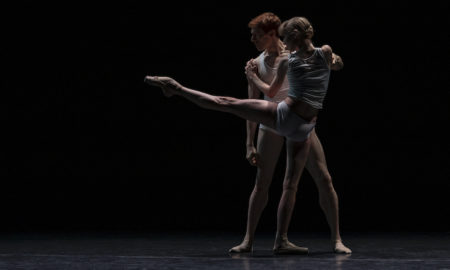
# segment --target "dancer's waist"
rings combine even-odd
[[[313,107],[300,99],[295,99],[291,97],[288,96],[285,100],[286,104],[290,107],[291,110],[304,119],[308,121],[312,121],[313,120],[317,117],[319,110]]]

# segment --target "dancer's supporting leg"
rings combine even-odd
[[[284,143],[284,137],[281,136],[271,131],[259,128],[257,144],[257,152],[259,155],[258,165],[255,185],[250,197],[249,201],[247,225],[246,234],[242,243],[241,244],[230,249],[229,252],[234,253],[250,252],[252,249],[255,231],[261,215],[267,204],[269,189],[280,152]]]
[[[256,99],[239,99],[231,97],[214,96],[209,94],[188,88],[183,86],[171,78],[167,77],[158,77],[146,76],[144,81],[150,85],[156,86],[161,88],[166,96],[174,95],[178,95],[183,97],[203,108],[213,110],[231,113],[236,115],[244,119],[263,124],[271,128],[275,128],[277,104],[269,101]]]
[[[313,130],[310,137],[311,143],[311,147],[306,164],[307,169],[313,178],[318,189],[320,205],[325,215],[331,231],[331,236],[332,248],[334,252],[348,254],[353,252],[343,244],[341,238],[339,228],[339,217],[338,198],[333,186],[332,179],[327,167],[324,151],[315,131]]]
[[[277,254],[307,254],[309,249],[296,246],[287,240],[287,233],[295,203],[298,184],[305,165],[310,146],[310,138],[305,141],[301,142],[294,142],[290,140],[286,140],[287,160],[287,165],[284,182],[283,183],[283,191],[278,210],[277,223],[277,232],[274,247],[274,252]]]

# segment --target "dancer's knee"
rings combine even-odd
[[[227,112],[229,107],[230,107],[230,101],[228,101],[226,97],[217,96],[206,94],[204,95],[199,96],[199,100],[201,104],[201,106],[206,108],[209,109],[217,110]]]
[[[335,191],[333,186],[331,177],[329,174],[325,174],[324,176],[317,180],[318,181],[319,201],[321,205],[331,200],[333,201],[337,199],[337,195]]]
[[[267,204],[269,196],[269,191],[268,187],[261,185],[255,185],[255,186],[252,193],[254,193],[253,194],[250,199],[251,200],[255,200],[257,201],[265,207],[266,203]]]
[[[294,194],[296,193],[298,188],[298,184],[297,183],[293,183],[289,181],[285,181],[285,183],[283,185],[283,192],[286,193],[294,193]]]
[[[319,187],[319,190],[329,193],[333,191],[334,191],[334,187],[333,187],[331,175],[327,173],[328,174],[321,174],[316,181]]]
[[[231,97],[217,96],[216,99],[217,104],[221,106],[228,107],[236,104],[238,100],[238,99]]]
[[[236,104],[237,99],[231,97],[217,96],[213,96],[212,100],[213,106],[217,109],[225,112],[229,112],[233,105]]]
[[[260,181],[262,180],[257,178],[256,183],[254,189],[255,192],[259,194],[268,194],[269,190],[269,183],[266,181]]]

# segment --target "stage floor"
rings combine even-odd
[[[198,270],[205,269],[213,270],[228,269],[262,270],[267,269],[360,269],[450,269],[450,233],[343,233],[344,243],[354,251],[352,255],[337,255],[332,253],[327,235],[318,233],[290,233],[289,239],[296,244],[309,247],[311,254],[298,256],[274,256],[271,251],[274,234],[258,233],[252,254],[229,256],[228,249],[240,242],[242,235],[226,232],[186,232],[134,233],[127,232],[103,233],[75,233],[12,233],[0,235],[0,269],[194,269]]]

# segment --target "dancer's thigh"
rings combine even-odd
[[[258,177],[258,181],[262,182],[266,185],[270,184],[277,164],[278,159],[284,143],[284,137],[281,136],[271,131],[260,128],[258,133],[257,152],[259,154]]]

